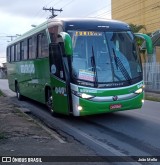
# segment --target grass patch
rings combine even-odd
[[[5,139],[6,139],[5,134],[0,132],[0,140]]]
[[[24,116],[23,111],[22,113],[19,109],[15,108],[11,111],[14,113],[18,116],[21,117],[25,117],[25,114]]]
[[[160,97],[158,96],[151,95],[149,94],[145,94],[145,100],[156,101],[156,102],[160,102]]]
[[[0,91],[0,96],[3,96],[3,94],[1,90]]]

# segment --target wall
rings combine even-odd
[[[160,46],[156,46],[155,48],[156,54],[156,61],[160,63]]]
[[[160,17],[160,0],[133,0],[112,0],[112,19],[120,20],[125,22],[127,23],[131,23],[139,25],[145,25],[147,30],[147,31],[142,30],[142,32],[150,33],[155,31],[160,28],[159,15]]]

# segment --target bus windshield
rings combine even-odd
[[[132,32],[128,31],[120,32],[111,32],[89,31],[74,31],[70,30],[72,31],[68,31],[72,39],[73,48],[72,67],[72,76],[75,82],[81,82],[82,85],[84,81],[94,85],[96,87],[103,87],[104,84],[110,84],[110,86],[114,86],[115,83],[122,84],[116,86],[124,86],[125,83],[130,85],[141,80],[142,80],[142,69],[140,60],[139,51],[135,41],[135,38]]]

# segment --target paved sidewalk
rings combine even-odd
[[[85,146],[79,143],[71,137],[66,139],[64,136],[60,135],[35,121],[27,115],[26,115],[19,110],[18,106],[11,104],[11,101],[9,97],[6,97],[0,96],[0,156],[56,156],[80,156],[95,155],[95,153],[90,150]],[[91,163],[83,163],[85,164],[89,164]],[[40,163],[43,164],[47,164],[45,163]],[[66,163],[69,164],[73,164],[71,163]],[[96,164],[97,163],[93,163],[91,164]]]

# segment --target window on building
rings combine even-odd
[[[160,46],[160,36],[155,43],[154,45],[156,46]]]

